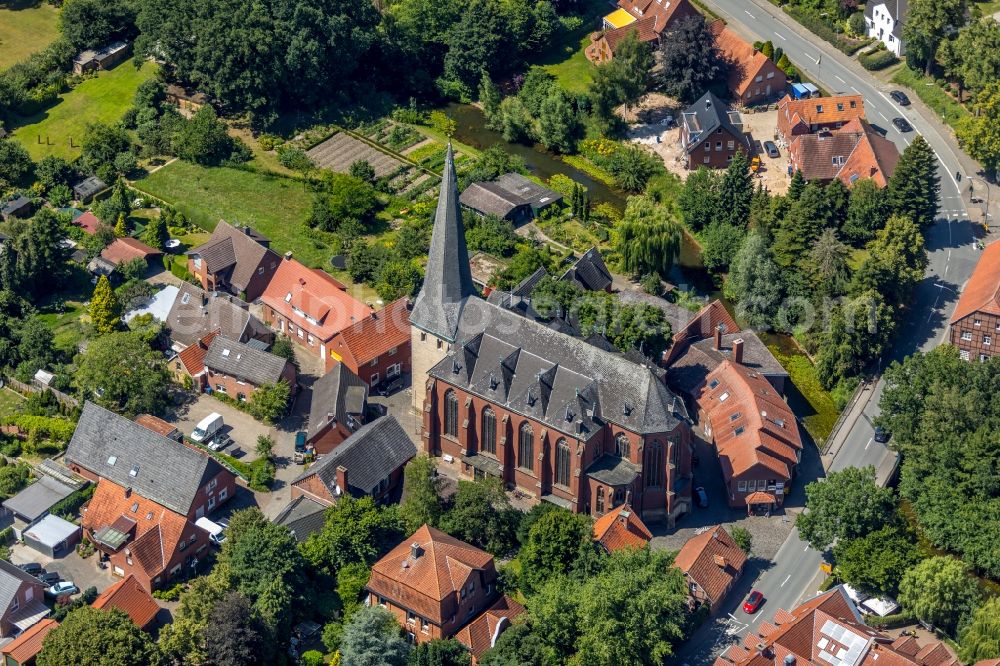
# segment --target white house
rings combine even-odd
[[[902,34],[902,27],[907,13],[908,5],[907,0],[871,0],[866,6],[864,11],[868,35],[883,42],[888,50],[899,56],[904,55],[905,49]]]

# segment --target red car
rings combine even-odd
[[[753,590],[743,605],[744,612],[748,614],[753,614],[759,609],[764,599],[763,595],[759,591]]]

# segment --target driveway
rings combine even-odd
[[[95,554],[86,559],[81,558],[75,550],[57,559],[50,558],[22,544],[18,543],[11,547],[11,562],[15,564],[38,562],[48,571],[56,571],[66,580],[74,582],[81,591],[93,586],[101,592],[118,580],[112,576],[109,569],[101,569],[97,566],[98,558]]]

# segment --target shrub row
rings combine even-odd
[[[867,71],[876,71],[884,69],[899,62],[899,60],[891,51],[885,50],[875,50],[877,51],[862,53],[859,57],[859,62]]]
[[[75,519],[81,506],[93,496],[96,488],[96,484],[88,484],[87,486],[71,494],[51,507],[50,513],[67,520],[71,520]]]
[[[808,10],[793,6],[784,6],[784,11],[809,30],[826,41],[845,54],[851,56],[868,44],[871,40],[858,41],[850,39],[840,34],[823,18]]]
[[[891,629],[909,625],[915,623],[917,619],[912,615],[906,612],[893,615],[884,616],[884,617],[872,614],[865,614],[864,617],[865,624],[872,627],[882,629]]]

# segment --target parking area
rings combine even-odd
[[[98,558],[95,554],[86,559],[81,558],[75,550],[57,559],[50,558],[22,544],[18,543],[11,547],[11,562],[15,564],[40,563],[48,572],[57,571],[64,580],[71,581],[82,591],[93,586],[100,592],[116,582],[109,569],[102,569],[98,567]]]
[[[761,158],[761,167],[757,175],[771,194],[781,195],[787,192],[790,181],[790,177],[788,173],[788,158],[786,146],[777,146],[779,155],[776,159],[768,156],[762,145],[766,140],[774,142],[777,120],[777,110],[772,110],[753,112],[748,110],[741,113],[745,132],[750,135],[754,150],[753,154]]]

